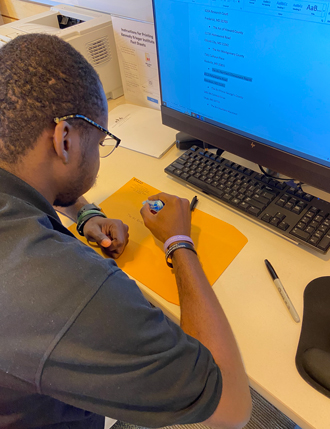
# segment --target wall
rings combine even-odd
[[[21,0],[0,0],[0,15],[2,15],[2,19],[4,24],[20,19],[24,18],[40,13],[44,12],[49,10],[49,6],[42,5],[37,3],[28,2]],[[0,26],[1,24],[1,17],[0,19]]]
[[[40,4],[52,5],[57,4],[67,4],[103,12],[122,16],[144,21],[153,22],[152,0],[60,0],[56,2],[48,0],[30,0],[31,3],[36,2]]]

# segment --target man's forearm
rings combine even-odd
[[[54,207],[58,212],[68,217],[75,222],[77,221],[77,215],[79,211],[84,205],[88,204],[88,202],[82,195],[76,202],[76,203],[70,206],[66,207]]]
[[[181,311],[181,326],[184,331],[198,340],[209,349],[222,372],[223,382],[223,393],[219,406],[227,413],[232,413],[244,419],[244,412],[248,418],[251,402],[248,381],[238,347],[228,321],[216,296],[209,283],[195,254],[188,249],[179,249],[174,252],[172,261],[178,287]]]

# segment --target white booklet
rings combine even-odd
[[[160,110],[160,94],[156,45],[154,25],[151,23],[143,22],[112,16],[112,20],[119,64],[125,98],[128,102]]]
[[[129,104],[124,104],[117,107],[109,112],[109,119],[108,123],[109,131],[122,140],[120,146],[129,149],[148,155],[159,158],[175,143],[177,131],[162,124],[161,119],[161,112],[153,109]]]

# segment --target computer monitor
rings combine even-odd
[[[330,192],[330,10],[329,1],[313,2],[294,0],[153,0],[154,13],[157,42],[162,104],[161,108],[163,123],[203,141],[288,176],[323,190]]]

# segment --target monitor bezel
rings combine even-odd
[[[270,169],[290,178],[297,180],[329,193],[330,191],[330,168],[317,163],[292,154],[238,134],[202,121],[163,105],[162,99],[161,111],[163,124],[186,133],[215,147],[229,152],[254,163]]]

